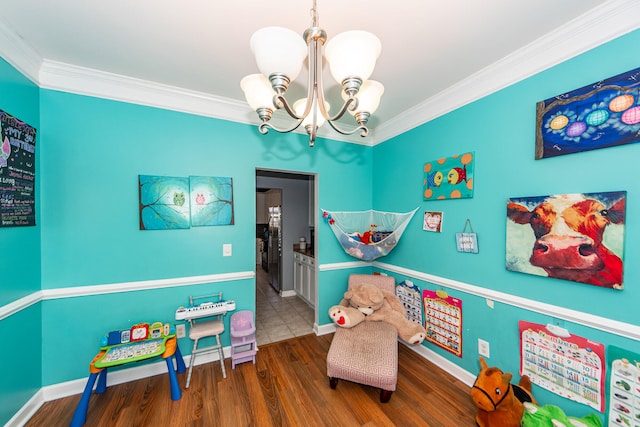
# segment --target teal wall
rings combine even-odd
[[[373,147],[320,139],[311,150],[304,135],[258,134],[255,126],[38,88],[5,62],[0,60],[0,108],[38,128],[38,180],[36,190],[39,226],[0,230],[0,266],[4,274],[0,291],[0,307],[41,290],[52,297],[0,320],[0,331],[8,348],[20,349],[3,355],[0,364],[13,368],[7,380],[0,383],[0,423],[6,422],[41,387],[87,377],[87,365],[95,354],[102,333],[143,321],[171,321],[176,307],[187,302],[188,295],[221,291],[242,309],[255,309],[255,282],[253,278],[140,291],[109,293],[109,288],[125,283],[253,271],[255,267],[255,168],[278,169],[318,174],[318,208],[349,211],[373,208],[399,212],[421,207],[402,237],[402,242],[383,262],[394,266],[637,325],[638,271],[632,267],[640,248],[640,229],[631,219],[638,216],[638,190],[631,173],[640,154],[639,144],[534,161],[535,102],[639,66],[632,53],[640,41],[637,31]],[[510,196],[628,190],[625,259],[625,290],[619,291],[505,271],[505,201]],[[164,231],[139,231],[137,178],[138,174],[228,176],[234,181],[235,225]],[[500,303],[490,310],[484,298],[438,285],[464,301],[463,359],[431,346],[426,346],[469,372],[477,371],[477,337],[491,342],[491,363],[518,373],[518,319],[547,324],[555,319]],[[425,202],[421,199],[424,162],[468,151],[476,152],[475,191],[473,199]],[[317,230],[319,277],[318,317],[321,325],[330,323],[326,311],[342,297],[349,272],[371,272],[369,266],[335,269],[321,266],[355,261],[342,250],[328,226],[320,219]],[[453,233],[461,230],[469,217],[479,237],[479,255],[456,253]],[[637,342],[564,321],[570,332],[637,351]],[[444,230],[440,234],[421,231],[421,210],[444,211]],[[63,287],[77,290],[93,285],[106,285],[104,294],[57,298]],[[576,415],[590,411],[582,405],[570,405],[551,394],[538,389],[534,390],[541,403],[561,403]],[[233,257],[222,257],[222,244],[233,244]],[[190,340],[179,340],[183,353],[189,354]],[[421,288],[435,288],[434,283],[413,279]],[[407,278],[391,272],[399,281]]]
[[[301,135],[259,135],[256,127],[170,111],[42,89],[42,183],[42,214],[43,234],[42,288],[51,291],[61,288],[178,278],[226,273],[251,272],[255,271],[255,168],[279,169],[318,173],[320,206],[346,206],[349,210],[371,206],[371,175],[372,153],[369,147],[319,139],[314,149],[308,148],[308,138]],[[56,351],[58,360],[43,357],[43,386],[85,377],[88,363],[96,353],[100,337],[110,330],[127,327],[141,321],[172,321],[177,306],[187,304],[188,296],[222,291],[225,298],[235,300],[239,309],[255,309],[255,279],[151,290],[48,300],[43,302],[43,355]],[[235,225],[159,231],[140,231],[138,212],[138,174],[173,176],[221,176],[233,178]],[[333,262],[347,259],[321,249],[320,262]],[[233,245],[233,257],[222,257],[222,246],[225,242]],[[191,340],[181,339],[180,346],[183,354],[190,354]],[[321,248],[328,236],[322,229],[318,239]],[[228,332],[222,338],[223,345],[229,345]],[[322,302],[324,289],[321,283],[319,293]],[[66,334],[58,333],[63,324]]]
[[[639,326],[637,309],[640,298],[640,270],[634,265],[640,254],[640,228],[636,219],[640,214],[640,188],[634,174],[640,158],[640,143],[534,161],[535,129],[535,108],[537,102],[640,66],[636,53],[640,40],[639,30],[434,120],[374,147],[373,204],[375,209],[403,211],[420,205],[420,210],[443,211],[444,219],[442,234],[422,231],[422,215],[411,222],[400,245],[383,261],[392,265],[521,297]],[[571,193],[614,191],[627,190],[624,287],[621,291],[508,271],[505,266],[506,199],[510,197]],[[428,344],[427,346],[470,372],[479,372],[477,338],[483,338],[491,343],[491,364],[518,374],[519,364],[518,319],[547,324],[557,320],[500,303],[490,310],[484,298],[414,279],[419,287],[434,290],[442,288],[463,301],[463,359]],[[423,167],[426,162],[470,151],[476,152],[474,198],[456,200],[424,201],[422,197]],[[638,352],[637,342],[558,320],[573,333],[610,345],[615,344]],[[462,231],[468,217],[479,240],[479,254],[457,253],[454,233]],[[567,405],[559,397],[535,388],[540,402]],[[589,410],[580,404],[574,410],[579,413]],[[410,278],[397,275],[397,280]]]
[[[0,335],[3,340],[3,349],[16,349],[16,351],[1,351],[0,356],[0,366],[5,367],[2,381],[0,381],[0,425],[13,416],[41,386],[41,315],[39,306],[33,306],[0,321]],[[36,226],[22,227],[0,228],[0,307],[40,290],[40,268],[41,250],[40,246],[41,218],[38,202],[40,198],[39,185],[41,181],[39,176],[40,162],[38,158],[36,165]],[[39,88],[0,57],[0,109],[36,128],[36,154],[40,152]]]

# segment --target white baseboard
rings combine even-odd
[[[28,421],[38,410],[44,403],[45,401],[43,397],[43,390],[41,389],[35,393],[23,407],[5,424],[5,427],[21,427],[25,425]]]
[[[320,325],[314,324],[314,332],[319,336],[327,334],[334,333],[336,330],[336,326],[333,322],[328,324]]]
[[[434,352],[423,345],[409,345],[400,342],[408,348],[434,364],[443,370],[450,374],[470,387],[473,385],[477,376],[463,369],[454,363]]]
[[[280,297],[292,297],[297,296],[297,294],[295,290],[287,290],[285,291],[281,291],[280,295],[282,296]]]

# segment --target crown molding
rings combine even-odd
[[[637,0],[610,0],[500,60],[380,125],[365,139],[357,135],[341,135],[325,127],[319,129],[318,137],[370,146],[378,144],[474,101],[504,88],[600,45],[639,28],[640,4]],[[244,102],[200,92],[68,64],[42,58],[31,48],[7,25],[0,21],[0,55],[27,77],[43,88],[166,109],[257,126],[256,114]],[[272,122],[279,127],[287,127],[291,122],[274,117]],[[304,129],[298,128],[295,133],[305,134]]]
[[[248,108],[246,104],[238,101],[205,93],[102,71],[44,59],[39,74],[39,83],[41,88],[54,90],[118,101],[172,110],[231,121],[248,122]]]
[[[15,68],[34,83],[39,84],[39,72],[42,62],[40,55],[24,42],[24,40],[12,29],[0,19],[0,57],[4,58],[9,64]]]
[[[376,130],[375,144],[383,142],[463,106],[496,92],[632,31],[640,27],[640,3],[636,0],[610,0],[575,19],[558,29],[547,34],[515,52],[490,65],[419,104],[408,109],[402,113],[380,125]]]

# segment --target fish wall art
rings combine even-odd
[[[425,163],[424,168],[423,193],[424,200],[440,200],[445,199],[468,198],[473,197],[474,183],[474,174],[475,152],[469,152],[462,154],[443,158]]]

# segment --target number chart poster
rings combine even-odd
[[[575,335],[556,336],[543,325],[520,321],[519,326],[521,345],[521,356],[520,375],[528,375],[533,383],[566,398],[589,406],[601,412],[605,410],[604,389],[605,367],[604,345]]]
[[[608,346],[607,351],[607,359],[609,362],[609,372],[610,372],[608,388],[609,392],[608,415],[608,426],[640,427],[640,354],[631,352],[614,346]]]
[[[427,332],[426,340],[427,340],[452,353],[459,357],[462,357],[462,300],[451,297],[444,291],[440,290],[436,291],[423,290],[423,296],[425,316],[425,328]]]
[[[0,109],[0,227],[35,226],[35,199],[34,195],[35,179],[35,154],[36,129],[8,114]]]

